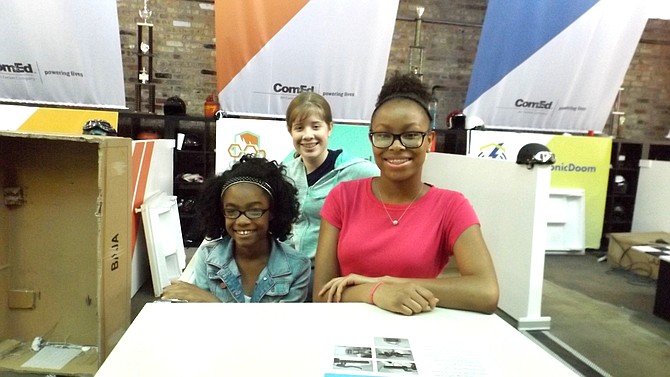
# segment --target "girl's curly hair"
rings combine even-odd
[[[225,220],[222,210],[222,202],[221,191],[225,183],[233,178],[245,176],[258,179],[268,184],[272,188],[273,197],[270,201],[270,212],[272,216],[269,226],[269,231],[273,237],[281,241],[286,240],[291,232],[292,224],[297,220],[299,213],[299,203],[297,197],[297,190],[286,175],[284,166],[260,157],[255,157],[251,155],[245,155],[228,170],[219,175],[207,179],[203,185],[197,205],[201,225],[204,235],[208,239],[215,239],[226,235]]]
[[[402,74],[396,70],[393,76],[388,79],[382,87],[378,96],[374,111],[372,117],[381,106],[388,101],[395,99],[406,99],[414,101],[423,108],[432,122],[432,116],[427,108],[432,96],[428,89],[420,80],[416,75],[410,74]]]

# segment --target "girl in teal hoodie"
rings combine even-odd
[[[379,175],[379,169],[375,164],[367,160],[353,156],[340,149],[336,150],[328,150],[328,141],[333,129],[331,107],[324,97],[314,92],[303,92],[294,98],[288,106],[286,115],[287,127],[293,141],[296,157],[286,164],[286,175],[294,181],[297,190],[300,207],[300,216],[293,226],[292,233],[288,241],[301,254],[313,260],[317,247],[321,217],[320,211],[324,201],[330,190],[340,182]],[[313,271],[307,300],[311,302],[313,275]]]

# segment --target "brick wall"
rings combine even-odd
[[[423,81],[431,88],[437,85],[446,87],[435,91],[438,101],[438,125],[444,125],[446,114],[463,106],[487,4],[487,0],[425,0],[417,1],[401,0],[389,60],[388,73],[408,70],[410,46],[414,44],[415,32],[416,4],[424,6],[420,45],[424,47]],[[208,94],[216,90],[215,67],[215,45],[213,1],[174,0],[148,1],[153,13],[151,21],[154,25],[154,67],[158,113],[162,113],[161,105],[168,96],[179,95],[187,104],[187,112],[192,115],[202,115],[204,102]],[[663,139],[670,129],[670,20],[649,20],[623,83],[620,111],[625,111],[624,138]],[[138,12],[143,6],[143,0],[117,0],[118,7],[127,101],[129,108],[134,109],[137,56],[136,52]]]
[[[486,0],[456,1],[425,0],[420,3],[425,9],[422,19],[421,40],[418,44],[424,47],[423,82],[430,88],[437,86],[445,87],[434,90],[435,95],[438,100],[438,108],[437,127],[446,127],[446,117],[452,110],[462,110],[463,108],[486,8]],[[387,75],[399,70],[406,72],[409,68],[410,46],[415,45],[416,23],[416,2],[401,0],[398,13],[388,66]]]
[[[176,95],[185,100],[188,114],[202,116],[207,95],[215,91],[216,87],[215,64],[215,41],[213,1],[159,0],[148,1],[148,8],[153,11],[149,22],[153,23],[153,44],[154,78],[152,82],[156,84],[157,113],[162,113],[162,104],[168,97]],[[127,106],[134,111],[135,103],[135,90],[134,85],[137,81],[137,23],[142,21],[137,12],[143,8],[144,0],[118,0],[117,5],[121,39],[121,43]]]
[[[656,140],[663,139],[670,131],[670,20],[652,20],[648,22],[622,85],[623,89],[621,97],[621,110],[625,112],[624,137]]]

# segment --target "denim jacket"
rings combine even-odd
[[[300,156],[286,163],[287,175],[293,180],[298,191],[298,199],[300,203],[300,214],[292,229],[292,234],[287,242],[301,254],[313,259],[315,255],[317,246],[321,219],[320,211],[327,195],[340,182],[380,175],[379,170],[375,164],[367,160],[354,156],[343,151],[336,159],[334,169],[322,177],[310,187],[307,182],[305,167]]]
[[[273,239],[270,254],[267,264],[259,276],[250,302],[304,302],[307,296],[311,267],[311,263],[308,258],[298,255],[296,251],[287,245]],[[245,299],[240,272],[233,256],[234,243],[231,237],[227,236],[220,239],[203,243],[192,257],[198,259],[194,261],[194,284],[200,288],[209,291],[218,297],[223,303],[244,303]]]

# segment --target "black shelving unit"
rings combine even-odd
[[[605,211],[601,241],[601,249],[607,249],[609,242],[608,233],[624,233],[631,232],[640,169],[639,164],[640,160],[670,160],[670,143],[662,141],[643,141],[637,140],[615,139],[612,145],[611,160]]]
[[[436,152],[455,154],[466,155],[467,151],[468,130],[460,129],[435,129],[436,145]]]
[[[123,112],[119,114],[119,122],[118,131],[120,136],[138,139],[149,133],[161,138],[176,140],[173,158],[173,195],[177,196],[182,234],[185,247],[197,247],[202,241],[204,237],[201,233],[195,212],[195,208],[202,184],[193,178],[198,175],[203,180],[215,175],[215,153],[216,121],[215,117],[203,117],[183,115],[158,115],[149,113]]]
[[[184,246],[189,247],[197,247],[202,241],[205,236],[201,233],[195,210],[196,205],[202,184],[201,182],[215,174],[215,125],[216,119],[212,117],[172,116],[165,116],[165,137],[175,139],[176,143],[174,151],[174,194],[178,199],[179,210]]]
[[[449,129],[447,130],[442,130],[438,135],[441,133],[444,135],[444,152],[453,154],[466,155],[467,153],[468,130],[462,129]]]
[[[136,140],[141,139],[143,133],[150,133],[154,134],[159,138],[163,138],[164,122],[164,116],[152,113],[130,112],[119,112],[118,127],[118,136],[127,137]]]
[[[603,235],[601,241],[601,248],[607,246],[608,242],[607,234],[611,233],[630,232],[632,224],[633,214],[637,184],[639,173],[639,162],[642,157],[642,143],[632,143],[621,141],[613,141],[610,163],[610,169],[606,202],[605,215],[603,223]]]

